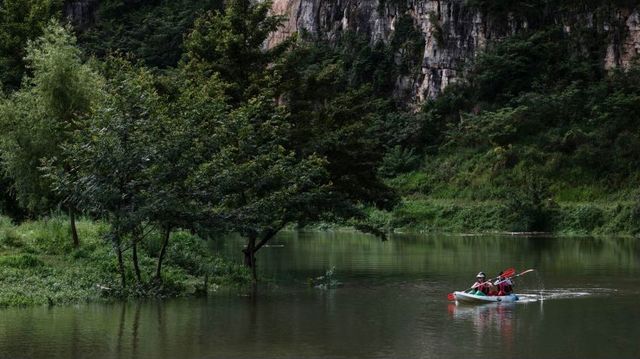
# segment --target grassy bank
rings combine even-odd
[[[640,203],[638,190],[633,187],[634,178],[612,185],[606,180],[580,174],[546,170],[536,166],[500,167],[500,161],[490,156],[469,151],[462,151],[430,157],[420,169],[399,175],[387,181],[403,196],[402,204],[390,213],[377,213],[379,221],[385,221],[391,228],[415,231],[468,232],[483,232],[540,231],[571,235],[615,235],[634,236],[640,233]]]
[[[204,240],[185,232],[176,232],[172,236],[163,267],[163,280],[161,285],[150,284],[154,272],[160,239],[152,233],[142,245],[138,255],[142,274],[142,282],[136,282],[130,258],[131,251],[125,251],[125,261],[129,285],[125,288],[120,288],[116,257],[110,243],[103,238],[109,227],[102,223],[84,220],[77,222],[82,246],[78,249],[71,248],[69,223],[65,217],[56,217],[14,225],[6,218],[0,216],[0,306],[43,305],[52,305],[127,298],[132,297],[167,297],[186,296],[201,293],[205,290],[204,278],[208,277],[208,290],[219,285],[235,285],[247,283],[249,279],[248,273],[242,268],[214,256],[207,247]]]
[[[407,197],[395,211],[386,215],[389,225],[396,230],[402,230],[424,232],[451,232],[456,233],[465,232],[472,233],[526,231],[534,230],[527,226],[526,214],[513,212],[508,203],[504,201],[482,201],[447,199]],[[545,228],[535,230],[564,235],[603,235],[634,236],[638,234],[637,211],[637,205],[632,202],[559,202],[554,208],[550,208]]]

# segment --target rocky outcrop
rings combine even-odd
[[[466,5],[469,0],[273,0],[273,12],[285,15],[287,19],[282,29],[269,39],[267,46],[273,46],[294,33],[303,29],[315,35],[333,41],[346,31],[353,31],[364,35],[373,43],[379,41],[390,42],[401,17],[410,17],[416,29],[424,39],[424,47],[418,73],[410,75],[403,75],[396,79],[396,95],[405,102],[418,103],[438,95],[445,87],[461,78],[463,66],[489,43],[529,27],[527,20],[517,20],[510,16],[487,14]],[[608,43],[602,60],[604,68],[628,67],[636,55],[640,53],[640,13],[637,9],[612,8],[608,14],[594,14],[585,9],[574,14],[563,14],[554,20],[565,28],[565,32],[571,32],[576,25],[593,27],[595,31],[607,33]],[[70,0],[65,3],[64,12],[79,29],[87,28],[92,21],[100,0]],[[153,0],[122,0],[127,4],[143,4]]]
[[[631,11],[624,9],[620,9],[616,12],[615,17],[619,23],[623,23],[621,31],[617,31],[616,27],[611,29],[613,38],[608,45],[605,61],[605,68],[609,69],[619,67],[628,67],[632,62],[634,58],[640,54],[640,12],[637,8]]]
[[[274,0],[273,12],[285,15],[287,20],[283,29],[269,40],[270,47],[292,34],[303,29],[315,35],[331,40],[337,38],[345,31],[354,31],[368,37],[373,44],[377,41],[389,42],[400,16],[410,16],[417,30],[422,34],[425,43],[420,71],[412,76],[404,76],[396,80],[397,94],[409,93],[411,98],[406,100],[416,103],[437,95],[448,85],[460,78],[463,65],[480,51],[490,42],[517,32],[528,27],[526,20],[516,20],[508,16],[500,18],[490,13],[488,17],[479,10],[466,6],[466,0]],[[616,9],[610,21],[605,21],[599,31],[611,31],[607,55],[602,61],[606,67],[628,66],[632,59],[640,50],[640,18],[637,10]],[[566,31],[570,31],[575,22],[580,21],[590,26],[601,26],[588,16],[560,17],[557,22],[566,22]],[[618,24],[625,24],[621,30]]]
[[[100,1],[98,0],[77,0],[75,1],[69,1],[64,4],[64,13],[65,17],[69,19],[73,23],[76,28],[83,29],[85,28],[92,22],[95,12],[99,5]]]
[[[94,22],[98,8],[106,2],[103,0],[67,0],[64,2],[63,13],[64,17],[69,19],[77,29],[84,30]],[[122,0],[122,4],[129,6],[137,6],[155,2],[155,0]]]

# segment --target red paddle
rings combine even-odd
[[[507,268],[509,269],[505,269],[502,273],[502,277],[507,278],[513,277],[514,276],[516,272],[515,268]],[[450,301],[454,301],[456,296],[452,293],[448,293],[446,298]],[[527,272],[534,270],[532,269],[527,271],[526,271],[517,275],[516,276],[516,277],[526,273]],[[491,278],[488,282],[492,281],[498,278],[499,277]],[[474,288],[472,287],[465,290],[465,291]]]
[[[516,272],[515,268],[508,268],[507,270],[503,271],[501,276],[504,278],[509,278],[515,275],[516,273]]]

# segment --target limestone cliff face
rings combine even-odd
[[[266,46],[272,46],[295,32],[305,29],[314,35],[333,41],[346,31],[354,31],[368,37],[373,44],[378,41],[389,42],[401,17],[410,17],[425,43],[419,72],[412,75],[405,75],[396,79],[396,94],[405,101],[418,104],[428,98],[437,96],[446,86],[463,76],[463,66],[488,44],[529,27],[525,20],[517,20],[510,16],[505,19],[493,14],[487,14],[466,5],[467,0],[273,0],[273,12],[287,16],[287,20],[281,31],[273,35]],[[638,6],[634,8],[611,8],[608,13],[593,14],[587,8],[572,14],[563,14],[553,20],[560,25],[569,33],[577,26],[586,26],[606,35],[608,44],[602,60],[604,68],[627,67],[640,51],[640,14]],[[93,19],[93,15],[101,0],[70,0],[65,3],[64,13],[80,28],[88,26]],[[152,0],[122,0],[128,3],[143,3]]]
[[[623,24],[621,30],[617,34],[614,27],[606,30],[612,31],[612,39],[607,48],[607,54],[605,60],[605,67],[609,69],[617,67],[628,67],[636,55],[640,54],[640,9],[636,7],[635,9],[620,9],[615,12],[614,17],[619,23]]]
[[[268,41],[271,46],[297,31],[304,29],[315,35],[331,40],[337,38],[345,31],[354,31],[368,37],[372,43],[378,41],[389,42],[400,16],[410,16],[425,41],[420,72],[412,76],[404,76],[396,80],[397,93],[411,93],[410,102],[420,102],[439,93],[462,75],[461,70],[465,62],[471,59],[491,41],[498,40],[528,27],[527,21],[510,19],[497,19],[465,5],[465,0],[408,0],[402,1],[386,0],[274,0],[273,13],[283,14],[288,18],[283,29]],[[637,9],[614,9],[605,20],[592,18],[593,14],[585,13],[558,18],[568,33],[579,21],[582,25],[598,27],[595,31],[611,33],[606,58],[602,59],[604,67],[628,66],[634,56],[640,52],[640,15]]]

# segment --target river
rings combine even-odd
[[[370,236],[343,232],[284,232],[258,254],[259,273],[265,280],[255,295],[234,291],[222,291],[207,298],[193,298],[159,301],[6,309],[0,311],[0,358],[9,358],[399,358],[640,358],[640,241],[632,239],[493,236],[438,236],[396,235],[384,242]],[[521,303],[474,306],[456,305],[447,301],[446,295],[453,290],[468,287],[480,269],[492,277],[506,267],[537,270],[518,279],[515,292],[526,294],[530,300]],[[334,278],[343,284],[334,290],[309,287],[308,279],[320,276],[334,266]],[[240,260],[241,241],[231,240],[213,245],[216,250]]]

